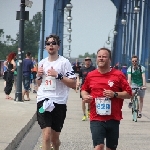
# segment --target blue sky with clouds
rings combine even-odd
[[[71,3],[73,4],[72,15],[73,18],[72,23],[72,30],[73,30],[71,34],[72,35],[71,52],[71,57],[77,57],[79,54],[84,55],[85,52],[94,53],[101,47],[103,47],[106,40],[111,29],[114,28],[116,12],[116,9],[113,3],[109,0],[72,0]],[[16,34],[19,30],[19,21],[16,20],[16,11],[20,10],[20,0],[0,0],[0,29],[4,29],[5,35],[11,35],[13,39],[14,38],[16,37]],[[32,8],[26,8],[27,11],[29,11],[30,19],[36,14],[36,12],[42,11],[42,6],[43,0],[32,0],[33,4]],[[68,39],[64,39],[64,45],[68,45],[67,40]],[[68,28],[64,27],[64,33],[67,34],[67,29]],[[67,52],[67,48],[65,48],[64,53],[66,53]],[[109,35],[113,36],[113,32]],[[65,18],[67,17],[66,15]]]

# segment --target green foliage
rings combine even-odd
[[[88,57],[92,58],[96,58],[96,54],[95,53],[91,54],[90,55],[87,51],[84,55],[79,55],[78,58],[84,58]]]
[[[25,21],[24,28],[24,45],[23,49],[25,53],[28,51],[30,51],[33,57],[36,57],[38,54],[38,48],[40,36],[40,29],[42,16],[41,12],[36,12],[38,13],[33,16],[33,19],[29,20],[30,21]],[[4,30],[2,29],[0,29],[0,60],[4,60],[9,53],[12,52],[17,52],[19,41],[19,33],[16,33],[16,39],[12,39],[10,35],[6,35],[6,41],[2,41],[2,40],[4,36]],[[19,29],[19,26],[18,27]]]

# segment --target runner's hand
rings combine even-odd
[[[43,69],[43,63],[40,68],[39,66],[37,73],[37,77],[38,75],[39,77],[43,75],[44,70]]]
[[[146,86],[142,86],[142,89],[145,90],[148,88]]]
[[[114,92],[110,90],[105,90],[104,88],[103,95],[108,98],[113,98],[114,96]]]
[[[58,73],[59,72],[55,71],[55,68],[54,70],[52,66],[51,69],[48,70],[48,76],[57,77]]]
[[[88,103],[94,98],[90,95],[86,95],[83,97],[82,98],[85,103]]]

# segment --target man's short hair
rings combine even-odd
[[[49,35],[47,38],[46,36],[45,44],[45,46],[49,38],[53,38],[55,42],[56,42],[59,47],[61,42],[61,41],[59,37],[60,36],[54,35],[56,34],[53,34]]]
[[[27,52],[26,54],[28,57],[31,56],[31,52]]]
[[[100,48],[97,52],[98,55],[98,52],[102,50],[106,50],[109,54],[109,58],[111,59],[111,50],[107,48]]]
[[[132,59],[135,58],[137,58],[138,61],[138,56],[134,55],[133,54]]]

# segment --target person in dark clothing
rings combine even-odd
[[[95,67],[91,65],[92,63],[91,58],[90,57],[86,57],[84,61],[85,61],[85,66],[83,66],[80,70],[79,74],[79,78],[77,78],[77,83],[78,87],[80,84],[82,86],[88,73],[96,69]],[[88,107],[87,114],[86,116],[86,106],[84,101],[82,99],[82,106],[83,116],[82,121],[83,121],[87,120],[87,116],[89,117],[90,113],[90,106],[88,103]],[[82,83],[80,83],[80,79],[82,79]],[[80,98],[82,98],[81,95],[80,93]]]
[[[8,56],[6,56],[6,59],[3,64],[3,75],[4,83],[4,87],[6,87],[6,78],[7,74],[8,64],[7,60]]]
[[[7,73],[6,78],[6,85],[4,89],[6,95],[6,99],[9,99],[11,100],[14,99],[9,96],[12,90],[14,79],[14,72],[16,68],[16,64],[15,61],[16,57],[16,53],[13,52],[9,54],[8,57],[7,61],[8,65]]]
[[[72,67],[77,78],[79,77],[79,74],[81,66],[79,64],[78,60],[76,60],[76,64]],[[77,83],[76,86],[76,90],[75,88],[76,94],[79,89],[79,87]]]
[[[126,77],[127,77],[127,71],[128,67],[127,69],[127,64],[124,64],[121,68],[121,70]]]
[[[29,101],[30,100],[29,95],[30,86],[31,72],[33,68],[33,63],[31,59],[31,53],[29,52],[26,53],[26,57],[23,61],[23,82],[24,90],[22,95],[22,99],[24,102],[25,98],[24,100],[25,93],[27,96],[26,102],[27,101]]]

